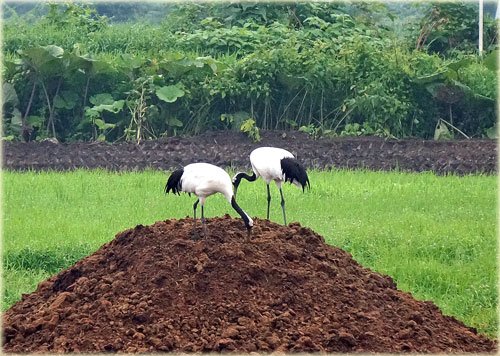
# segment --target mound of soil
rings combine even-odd
[[[466,174],[475,172],[496,173],[497,140],[466,140],[444,141],[420,140],[386,140],[374,137],[340,138],[322,138],[314,141],[308,134],[300,132],[262,131],[262,142],[254,143],[243,133],[229,131],[211,132],[195,137],[173,137],[152,141],[145,141],[139,145],[123,142],[115,144],[101,143],[78,143],[56,144],[49,142],[5,142],[3,147],[4,155],[3,167],[12,170],[70,170],[78,168],[103,168],[111,170],[140,170],[150,168],[154,169],[171,170],[196,162],[207,162],[223,167],[234,167],[240,169],[250,169],[249,154],[255,148],[261,146],[281,147],[290,151],[308,168],[364,168],[377,170],[432,171],[440,174],[447,173]]]
[[[166,220],[147,227],[141,226],[118,234],[116,238],[70,268],[41,283],[33,294],[26,295],[4,314],[4,350],[8,352],[141,352],[164,351],[190,352],[227,351],[248,352],[257,351],[310,352],[314,351],[349,352],[495,352],[497,344],[451,317],[443,315],[432,302],[417,301],[410,294],[397,290],[392,279],[364,268],[354,261],[348,253],[325,244],[323,237],[296,223],[284,226],[256,218],[252,236],[248,242],[242,220],[225,217],[208,219],[208,235],[199,238],[200,226],[193,230],[193,219]]]

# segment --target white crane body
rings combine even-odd
[[[303,190],[310,185],[308,177],[305,169],[295,158],[292,153],[282,148],[270,147],[259,147],[251,152],[250,158],[253,174],[249,175],[244,172],[238,172],[232,179],[235,195],[242,178],[252,182],[256,180],[261,176],[266,183],[267,191],[267,219],[269,219],[270,204],[271,198],[269,189],[269,185],[271,181],[275,182],[280,192],[284,222],[286,226],[285,200],[283,196],[282,187],[282,183],[287,181],[295,185]]]
[[[206,234],[206,228],[204,216],[204,209],[205,201],[207,197],[216,193],[221,193],[242,218],[249,234],[253,225],[253,221],[247,213],[240,208],[236,201],[233,192],[232,182],[230,176],[221,168],[211,164],[205,163],[193,163],[173,172],[169,177],[165,186],[165,193],[173,192],[174,194],[182,192],[195,194],[198,198],[193,205],[194,219],[196,225],[196,209],[199,202],[201,206],[201,218],[205,234]]]
[[[284,158],[294,158],[293,154],[286,150],[279,148],[275,148],[271,150],[267,147],[261,147],[252,151],[250,155],[250,160],[252,168],[258,178],[260,175],[267,184],[274,180],[279,189],[285,179],[285,175],[281,167],[281,160]]]
[[[204,205],[205,198],[216,193],[222,193],[230,204],[232,195],[233,197],[232,185],[230,177],[222,168],[206,163],[195,163],[184,166],[184,173],[181,178],[181,184],[183,192],[195,194],[200,200],[200,204]]]

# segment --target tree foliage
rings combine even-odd
[[[6,21],[4,35],[4,117],[4,136],[13,139],[40,139],[53,136],[61,140],[143,140],[169,135],[200,133],[205,130],[238,129],[259,140],[259,129],[299,129],[317,137],[323,135],[378,135],[388,137],[434,137],[436,125],[445,119],[452,127],[452,132],[464,132],[469,136],[483,136],[495,124],[494,99],[496,95],[495,54],[481,58],[475,53],[473,25],[468,4],[433,4],[419,23],[421,27],[399,36],[389,24],[395,19],[387,6],[375,3],[277,3],[245,2],[220,4],[199,3],[171,6],[165,19],[159,24],[140,22],[121,24],[112,23],[89,5],[51,4],[45,16],[35,23],[28,23],[18,19]],[[487,24],[486,33],[493,27],[491,20]]]

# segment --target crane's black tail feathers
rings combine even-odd
[[[173,172],[168,179],[165,188],[165,192],[166,194],[170,192],[171,190],[175,195],[176,193],[180,195],[182,188],[181,178],[183,174],[184,170],[180,169]]]
[[[291,184],[295,181],[299,183],[304,191],[307,186],[310,190],[310,185],[308,177],[305,168],[294,158],[282,158],[281,161],[281,165],[282,171],[285,177],[285,182],[290,182]]]

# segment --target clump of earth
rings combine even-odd
[[[363,267],[353,260],[349,253],[326,244],[323,237],[297,223],[284,226],[257,218],[249,240],[241,220],[227,216],[207,219],[208,231],[204,237],[200,226],[194,227],[193,219],[168,220],[122,232],[94,253],[40,284],[35,292],[25,295],[3,315],[3,347],[5,352],[211,352],[232,351],[242,353],[257,352],[417,352],[430,353],[497,352],[497,342],[489,339],[452,317],[444,315],[431,301],[418,301],[410,294],[399,290],[392,279]]]

